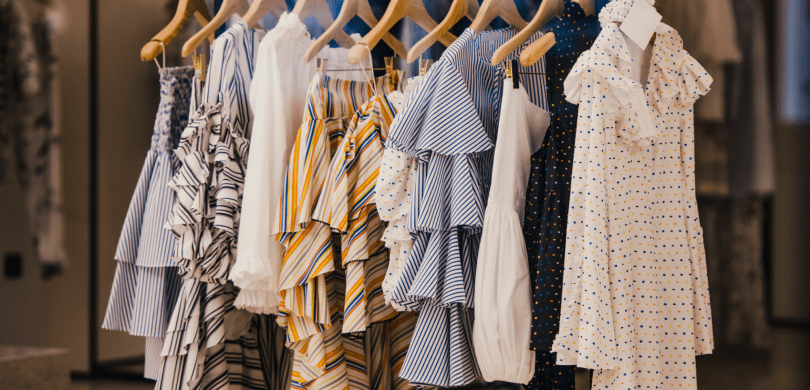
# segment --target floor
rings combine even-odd
[[[810,329],[775,328],[773,334],[773,347],[771,353],[734,348],[719,348],[713,355],[697,357],[699,383],[701,390],[803,390],[810,389]],[[153,382],[89,381],[73,382],[71,390],[151,390],[154,386]],[[495,390],[491,387],[486,390]]]

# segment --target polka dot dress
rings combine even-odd
[[[568,100],[579,104],[567,232],[560,329],[552,349],[557,352],[559,364],[571,364],[594,369],[593,389],[627,389],[696,388],[695,355],[711,353],[713,347],[711,317],[703,242],[695,198],[693,105],[698,98],[708,92],[712,78],[683,48],[682,40],[675,30],[663,23],[658,26],[653,47],[646,53],[632,51],[615,23],[606,23],[592,48],[580,57],[565,85]],[[647,61],[650,65],[646,83],[632,75],[641,65]]]
[[[526,389],[574,389],[574,366],[556,366],[556,355],[550,352],[552,343],[559,326],[559,315],[562,284],[567,212],[570,189],[570,172],[572,164],[576,128],[577,106],[567,102],[564,93],[564,81],[580,54],[590,48],[600,30],[596,15],[587,17],[578,3],[566,0],[564,14],[551,28],[557,43],[545,54],[549,105],[551,123],[541,149],[532,156],[532,167],[527,190],[525,214],[523,232],[526,240],[533,294],[532,333],[532,348],[537,351],[535,376]]]

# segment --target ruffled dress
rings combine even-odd
[[[167,185],[180,166],[179,161],[172,152],[180,140],[180,133],[187,124],[195,76],[192,66],[160,69],[161,98],[150,147],[125,219],[115,256],[118,262],[102,329],[125,331],[133,335],[147,337],[146,348],[145,377],[155,379],[159,370],[160,351],[170,318],[181,284],[177,266],[172,260],[175,239],[171,233],[163,229],[163,224],[171,213],[174,202],[174,193]]]
[[[415,237],[413,247],[401,270],[391,300],[400,306],[419,311],[417,327],[401,375],[413,384],[443,386],[461,386],[470,383],[481,374],[473,352],[471,338],[473,297],[476,262],[492,172],[493,148],[496,139],[504,71],[502,67],[489,65],[492,53],[516,33],[510,29],[486,32],[477,36],[468,28],[445,52],[440,60],[433,65],[408,100],[389,136],[386,147],[398,150],[416,159],[417,169],[416,185],[411,198],[407,228]],[[526,74],[522,79],[532,104],[546,108],[545,78],[532,74]],[[526,69],[526,73],[543,73],[545,64],[542,60]],[[522,47],[539,38],[540,34],[535,34]],[[520,55],[521,47],[510,58]]]
[[[416,320],[412,313],[398,314],[384,303],[380,286],[388,263],[387,251],[379,240],[384,228],[371,202],[376,173],[372,167],[382,154],[382,142],[395,113],[384,95],[401,88],[402,73],[398,72],[375,79],[374,84],[333,78],[328,75],[316,74],[310,84],[309,98],[302,123],[291,152],[275,227],[280,241],[286,248],[279,285],[280,298],[278,323],[287,329],[287,343],[294,350],[293,387],[306,389],[407,388],[408,384],[397,376]]]
[[[535,376],[526,387],[531,390],[548,389],[574,389],[574,366],[556,366],[556,356],[550,352],[554,337],[559,329],[560,302],[564,265],[568,210],[577,120],[577,106],[566,101],[564,90],[564,81],[582,52],[589,49],[601,29],[596,15],[587,17],[579,4],[571,0],[566,0],[563,16],[555,21],[550,32],[555,34],[556,42],[545,55],[551,123],[542,147],[532,156],[530,180],[527,187],[523,229],[529,261],[529,271],[532,276],[532,348],[537,350]]]
[[[288,385],[292,354],[285,350],[280,338],[281,333],[272,318],[236,309],[234,303],[237,291],[228,280],[236,249],[236,239],[239,226],[241,201],[252,117],[248,108],[247,88],[254,72],[255,48],[263,35],[262,31],[249,29],[244,22],[238,22],[215,40],[202,101],[182,135],[175,153],[181,165],[168,185],[176,192],[175,206],[165,225],[177,237],[173,260],[179,265],[184,281],[173,312],[161,353],[163,362],[156,389],[175,389],[282,388]]]
[[[558,363],[594,369],[594,389],[634,389],[643,385],[660,388],[697,386],[695,356],[711,353],[713,346],[711,314],[702,234],[695,200],[693,103],[708,92],[712,79],[685,50],[677,31],[662,23],[656,28],[655,43],[647,54],[637,55],[613,21],[622,21],[633,1],[627,0],[610,3],[599,16],[603,29],[592,48],[581,55],[564,85],[568,101],[579,105],[566,250],[560,329],[553,346]],[[645,62],[650,63],[646,85],[634,80],[633,75]]]

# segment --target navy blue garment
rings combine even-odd
[[[527,248],[533,295],[533,321],[532,346],[537,352],[535,376],[526,389],[574,389],[574,366],[556,366],[556,355],[550,352],[553,341],[559,329],[562,282],[564,266],[566,229],[576,128],[577,106],[566,102],[563,83],[581,53],[590,48],[601,29],[596,15],[586,17],[580,5],[570,0],[565,0],[564,17],[556,21],[551,30],[555,35],[556,43],[546,54],[546,73],[551,123],[542,146],[532,157],[532,168],[527,191],[523,230]]]

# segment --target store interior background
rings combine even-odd
[[[98,1],[98,175],[98,317],[88,324],[89,262],[89,164],[90,92],[89,2],[85,0],[62,0],[65,27],[54,36],[61,77],[61,122],[63,137],[63,170],[66,235],[69,264],[61,275],[43,281],[29,231],[22,190],[13,179],[0,183],[0,258],[15,251],[23,255],[22,277],[11,280],[0,274],[0,345],[22,345],[69,349],[71,370],[83,372],[89,371],[89,326],[98,328],[98,359],[102,361],[143,355],[143,338],[100,329],[116,265],[113,257],[120,231],[149,143],[159,96],[156,64],[139,61],[140,48],[169,21],[174,11],[168,0]],[[808,0],[763,0],[772,67],[773,137],[776,161],[776,190],[770,203],[769,239],[763,269],[767,270],[763,301],[767,323],[766,346],[718,344],[713,356],[698,357],[698,379],[703,389],[810,389],[810,200],[810,11]],[[178,53],[183,35],[168,47],[167,66],[181,65]],[[444,16],[451,0],[442,0],[427,9]],[[529,0],[520,9],[528,19],[540,0]],[[150,388],[149,382],[142,382],[115,388]],[[722,322],[725,308],[715,308],[715,322]],[[711,260],[709,272],[713,280],[726,277],[714,273]],[[339,1],[329,1],[334,15],[339,10]],[[386,1],[380,1],[375,9],[381,17]],[[200,27],[192,20],[186,32]],[[722,293],[712,284],[712,296]],[[734,128],[727,129],[727,137],[734,137]],[[734,267],[733,258],[729,262],[721,267]],[[716,335],[724,330],[715,326]]]

